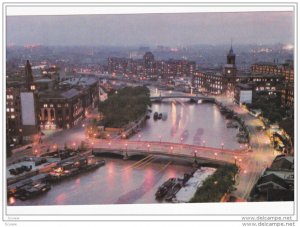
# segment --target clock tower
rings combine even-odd
[[[236,75],[236,69],[235,58],[236,56],[234,52],[233,51],[232,45],[231,43],[231,47],[227,55],[227,64],[225,64],[224,69],[224,75],[230,77],[235,77]]]

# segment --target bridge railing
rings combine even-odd
[[[171,150],[176,151],[180,151],[185,150],[185,151],[213,153],[218,152],[216,153],[220,153],[232,155],[242,155],[247,153],[247,149],[226,149],[195,145],[179,143],[168,142],[152,141],[135,141],[116,139],[112,139],[104,140],[106,139],[102,139],[94,141],[94,147],[103,148],[126,149],[135,149],[154,150],[169,151]]]

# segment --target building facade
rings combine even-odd
[[[172,79],[178,77],[186,77],[193,76],[196,69],[196,63],[192,61],[184,60],[176,60],[172,59],[166,60],[155,60],[154,54],[150,52],[146,52],[143,57],[143,59],[118,58],[108,58],[108,73],[112,74],[132,76],[137,76],[141,78],[147,78],[149,79],[155,77],[160,77],[163,79]]]
[[[251,73],[242,73],[238,72],[236,67],[235,60],[235,55],[231,47],[227,55],[227,62],[223,68],[223,72],[199,72],[199,71],[195,73],[192,81],[193,85],[199,92],[203,92],[213,94],[222,94],[226,93],[232,94],[240,90],[235,87],[240,83],[251,86],[253,92],[266,91],[270,93],[277,93],[281,91],[284,87],[285,77],[293,78],[293,74],[286,71],[285,75],[284,77],[282,73],[283,68],[279,68],[277,64],[268,64],[264,65],[261,63],[253,64],[251,68],[252,69]],[[239,94],[235,94],[233,95],[239,96]]]
[[[217,95],[222,94],[226,92],[234,92],[235,86],[240,80],[240,79],[237,75],[237,71],[235,61],[235,54],[231,45],[231,47],[227,55],[227,61],[223,68],[223,72],[201,72],[199,71],[194,73],[194,76],[192,82],[193,87],[197,89],[198,91]]]
[[[41,129],[46,129],[69,128],[73,127],[77,125],[84,119],[86,114],[93,109],[97,107],[99,99],[99,89],[98,80],[92,77],[73,77],[63,81],[59,84],[57,89],[50,89],[39,93],[39,104],[40,110],[39,114],[40,124]]]
[[[7,86],[6,93],[6,136],[7,142],[6,140],[7,145],[12,147],[18,144],[22,143],[23,139],[22,127],[21,114],[20,92],[20,88],[16,86],[19,86],[15,84],[14,85],[13,87],[12,84]]]

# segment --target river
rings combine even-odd
[[[185,161],[159,157],[153,157],[149,156],[134,160],[122,160],[121,158],[103,157],[106,161],[106,165],[98,169],[64,181],[58,184],[53,185],[52,189],[45,195],[26,201],[22,201],[10,199],[10,205],[80,205],[103,204],[121,204],[144,203],[158,203],[154,195],[158,187],[170,177],[183,177],[183,174],[191,170],[191,165]],[[240,147],[236,140],[237,129],[230,129],[226,128],[226,121],[219,111],[217,106],[210,103],[192,104],[183,99],[167,100],[160,103],[153,103],[151,118],[147,120],[141,131],[130,138],[130,140],[166,141],[173,142],[208,146],[213,147],[220,147],[222,143],[225,148],[235,149]],[[153,119],[154,112],[163,113],[165,119],[157,120]]]

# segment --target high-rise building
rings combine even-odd
[[[144,71],[145,75],[149,75],[156,74],[156,67],[154,55],[150,52],[146,52],[144,56],[143,55],[144,67]]]
[[[27,91],[34,90],[35,88],[33,84],[33,76],[30,62],[29,61],[29,60],[26,61],[25,70],[25,83]]]
[[[23,138],[22,127],[21,115],[20,90],[20,85],[23,85],[19,83],[14,82],[16,83],[7,83],[6,92],[6,137],[7,141],[6,142],[9,147],[12,147],[18,144],[22,143]]]

